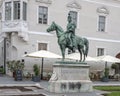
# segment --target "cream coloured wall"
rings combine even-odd
[[[36,2],[36,0],[28,0],[27,5],[28,3],[27,12],[27,21],[28,29],[27,31],[29,40],[28,41],[24,41],[19,35],[18,37],[18,32],[15,32],[15,34],[11,36],[12,40],[11,42],[11,46],[15,46],[17,50],[17,59],[25,59],[26,67],[27,68],[31,70],[32,70],[32,65],[35,63],[40,63],[41,61],[42,60],[22,57],[24,54],[24,52],[30,53],[36,51],[37,51],[37,43],[40,42],[48,43],[48,50],[50,51],[61,55],[61,53],[58,45],[57,42],[56,34],[54,33],[50,34],[46,33],[46,29],[49,27],[52,22],[53,21],[54,21],[59,25],[65,30],[66,30],[67,21],[67,17],[68,13],[70,10],[79,12],[78,13],[78,19],[76,33],[77,35],[85,37],[89,39],[90,47],[88,56],[96,56],[96,52],[97,48],[105,48],[105,53],[111,55],[115,56],[116,54],[120,52],[120,27],[119,29],[120,22],[120,18],[119,20],[120,14],[120,1],[112,0],[64,0],[50,0],[53,2],[49,4],[45,3]],[[38,6],[44,6],[48,7],[48,24],[44,25],[42,24],[38,24],[37,20],[38,16]],[[107,20],[106,25],[106,31],[104,32],[98,32],[97,29],[98,16],[102,14],[102,15],[106,15]],[[55,60],[47,59],[45,61],[45,68],[48,69],[52,70],[52,64],[53,64]],[[110,13],[106,14],[105,14],[97,12],[97,9],[102,7],[105,7],[108,11]],[[15,55],[10,55],[14,57],[10,58],[11,59],[12,59],[16,58]],[[48,0],[44,0],[42,1],[46,1]],[[95,65],[95,66],[99,66],[98,65]],[[11,54],[13,53],[11,52],[10,52]],[[99,65],[100,66],[102,66],[103,65]]]

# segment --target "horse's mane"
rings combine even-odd
[[[65,32],[62,27],[55,23],[62,32],[65,33]]]

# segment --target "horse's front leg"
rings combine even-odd
[[[80,63],[82,60],[82,53],[80,49],[79,53],[80,51]]]
[[[60,47],[62,55],[62,61],[64,61],[65,57],[65,46],[64,45],[60,45]]]

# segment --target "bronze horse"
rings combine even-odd
[[[64,62],[65,56],[65,52],[66,48],[70,48],[69,49],[73,50],[73,48],[69,46],[69,42],[67,38],[66,34],[61,27],[54,22],[52,22],[52,23],[48,29],[47,28],[47,32],[56,31],[56,34],[58,39],[58,43],[60,47],[62,55],[62,59]],[[80,55],[80,62],[83,61],[85,61],[85,59],[87,56],[89,47],[89,43],[87,39],[86,38],[82,38],[77,36],[75,36],[76,46],[78,46],[74,49],[77,49],[79,51]],[[83,55],[84,58],[82,60],[82,53]]]

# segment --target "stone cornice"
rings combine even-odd
[[[114,6],[114,4],[118,4],[119,5],[120,4],[120,0],[81,0],[83,1],[95,3],[96,3],[100,4],[98,3],[104,4],[108,4],[106,5],[111,4],[112,6],[112,2]]]
[[[40,3],[51,4],[53,2],[50,0],[35,0],[35,1]]]
[[[104,0],[106,1],[110,2],[109,1],[113,2],[120,3],[120,0]]]
[[[120,2],[120,0],[111,0],[113,1]]]

